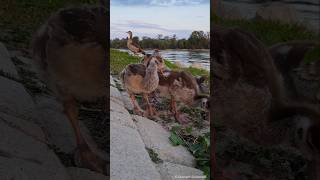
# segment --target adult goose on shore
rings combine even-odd
[[[128,37],[127,44],[128,49],[134,53],[135,55],[139,53],[144,54],[142,55],[146,55],[146,54],[142,48],[137,44],[134,42],[133,41],[133,35],[131,31],[126,32],[128,33]]]
[[[59,100],[63,103],[64,111],[70,122],[75,133],[77,148],[75,154],[75,161],[78,166],[87,168],[101,173],[105,172],[106,161],[94,154],[82,134],[79,126],[76,100],[85,101],[91,101],[101,97],[106,97],[108,93],[106,80],[107,74],[106,58],[107,36],[107,22],[106,9],[102,6],[84,6],[80,7],[62,9],[52,15],[33,37],[33,58],[39,66],[39,70],[47,84],[56,93]]]

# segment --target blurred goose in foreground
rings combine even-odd
[[[138,44],[134,43],[132,37],[133,39],[133,35],[131,31],[126,32],[128,33],[128,38],[127,45],[128,49],[134,53],[134,54],[143,53],[141,54],[146,55],[146,53],[144,51]]]
[[[146,116],[153,116],[157,114],[154,109],[149,102],[148,95],[154,91],[158,86],[159,82],[158,71],[161,67],[162,63],[157,58],[149,54],[144,57],[144,64],[131,64],[127,65],[125,69],[120,73],[120,78],[126,89],[132,101],[134,106],[134,110],[135,114]],[[141,109],[135,98],[135,94],[142,94],[145,102],[147,103],[146,112]]]
[[[107,74],[106,59],[107,33],[106,26],[107,18],[105,13],[107,9],[97,6],[82,7],[62,9],[51,16],[48,20],[39,30],[33,38],[33,56],[40,69],[44,79],[52,90],[54,90],[60,100],[63,104],[64,112],[67,116],[71,124],[75,134],[77,147],[75,154],[75,161],[78,166],[83,167],[102,173],[105,171],[106,162],[95,154],[88,145],[82,134],[79,126],[76,100],[85,101],[92,101],[98,98],[107,96],[107,84],[106,80]]]

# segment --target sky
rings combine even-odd
[[[126,38],[127,36],[126,32],[130,30],[134,33],[132,34],[139,37],[146,36],[153,38],[157,37],[158,33],[164,36],[171,36],[175,33],[178,39],[184,38],[188,38],[192,31],[197,30],[201,30],[207,32],[210,30],[210,0],[110,0],[110,21],[111,29],[110,33],[111,39],[118,38]]]

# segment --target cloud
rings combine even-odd
[[[188,6],[204,4],[210,4],[210,1],[208,0],[111,0],[111,5],[115,5],[130,6],[164,6],[162,7],[171,6]]]
[[[126,37],[125,31],[126,33],[128,30],[132,30],[134,34],[134,36],[140,36],[138,37],[146,36],[154,38],[155,37],[159,34],[161,34],[165,36],[171,36],[174,34],[176,34],[178,38],[186,38],[191,34],[192,30],[190,29],[172,29],[166,28],[156,24],[142,22],[140,21],[135,21],[129,20],[122,23],[111,23],[111,38],[120,37]]]

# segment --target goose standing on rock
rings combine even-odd
[[[128,33],[128,38],[127,45],[128,49],[134,53],[135,55],[139,53],[143,53],[141,54],[146,55],[146,53],[144,51],[138,44],[134,43],[132,37],[133,39],[133,35],[131,31],[126,32]]]
[[[76,100],[85,101],[93,101],[99,98],[106,97],[108,93],[106,77],[107,78],[106,54],[107,40],[107,22],[106,9],[102,6],[85,6],[79,7],[62,9],[52,15],[44,25],[39,30],[33,38],[32,51],[33,49],[33,58],[38,65],[41,74],[48,85],[56,94],[58,98],[63,104],[64,112],[68,118],[71,124],[75,134],[77,147],[75,154],[75,162],[78,166],[87,168],[101,173],[105,173],[106,161],[102,158],[97,156],[89,146],[82,134],[79,126],[77,106]]]
[[[125,69],[120,73],[120,78],[126,89],[132,101],[134,108],[134,112],[139,115],[152,117],[152,116],[156,115],[155,109],[151,105],[147,96],[154,91],[158,87],[159,81],[158,73],[159,69],[159,65],[161,64],[157,58],[148,54],[145,58],[145,60],[148,60],[147,65],[141,64],[131,64],[127,65]],[[143,112],[135,98],[135,94],[142,94],[147,106],[146,108],[146,112]]]

